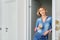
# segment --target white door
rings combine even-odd
[[[2,6],[2,40],[17,40],[17,15],[16,4],[16,0],[2,0],[2,4],[1,2]]]
[[[1,11],[1,0],[0,1],[0,40],[2,40],[2,19],[1,14],[2,16]]]

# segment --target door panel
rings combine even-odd
[[[16,4],[16,0],[2,0],[2,40],[17,40],[17,15]]]

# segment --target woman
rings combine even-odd
[[[36,26],[34,31],[36,31],[36,34],[35,32],[33,40],[48,40],[48,36],[49,32],[53,31],[52,30],[52,17],[51,16],[47,16],[46,13],[47,13],[47,9],[43,6],[42,6],[38,9],[37,14],[37,15],[41,17],[39,18],[38,18],[36,22]]]

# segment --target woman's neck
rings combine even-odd
[[[43,18],[48,17],[45,15],[43,16],[41,17]]]
[[[47,17],[45,14],[43,17],[42,15],[42,21],[45,22]]]

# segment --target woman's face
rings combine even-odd
[[[39,11],[41,15],[42,16],[46,15],[46,10],[42,8],[40,8]]]

